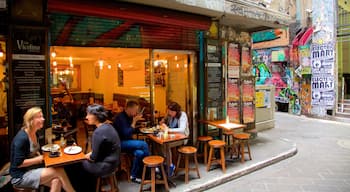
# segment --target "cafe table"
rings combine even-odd
[[[230,123],[232,122],[227,123],[226,120],[198,120],[199,123],[210,125],[216,127],[220,129],[219,133],[221,138],[222,136],[222,132],[221,130],[229,131],[232,130],[237,130],[242,129],[246,127],[246,125],[242,124],[234,123]],[[206,129],[206,133],[208,132]]]
[[[170,171],[171,158],[170,152],[171,154],[170,148],[179,146],[183,145],[183,142],[178,142],[181,141],[182,141],[188,138],[185,134],[181,133],[173,132],[169,132],[168,137],[166,138],[164,138],[164,134],[162,137],[159,137],[153,134],[148,134],[148,138],[152,141],[159,144],[161,146],[163,151],[165,151],[167,171],[168,174]]]
[[[43,152],[43,156],[45,167],[55,167],[67,165],[75,163],[80,162],[86,159],[85,156],[86,155],[82,152],[81,152],[77,154],[67,154],[63,152],[64,148],[61,147],[59,151],[60,151],[60,155],[57,157],[50,157],[50,152]],[[68,147],[70,147],[69,145]]]

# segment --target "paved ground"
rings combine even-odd
[[[214,166],[212,168],[208,173],[206,170],[206,166],[202,163],[199,164],[200,171],[201,177],[200,179],[197,178],[195,172],[191,173],[189,185],[184,183],[184,176],[180,173],[177,178],[173,178],[171,179],[177,183],[177,187],[172,187],[170,191],[177,191],[181,192],[188,191],[202,191],[211,187],[216,186],[223,183],[260,169],[285,159],[296,154],[297,150],[294,143],[285,139],[279,138],[281,137],[271,135],[270,132],[263,132],[259,133],[258,137],[250,142],[251,149],[252,153],[252,160],[241,163],[237,160],[232,162],[230,161],[226,163],[227,168],[226,173],[223,173],[221,169]],[[120,180],[119,187],[123,192],[134,191],[139,190],[139,185],[132,183],[128,183],[124,180]],[[163,191],[160,186],[156,191]],[[271,131],[276,130],[278,133],[278,129],[274,129]]]
[[[299,151],[295,156],[265,168],[219,186],[208,190],[209,192],[213,191],[262,192],[275,192],[273,191],[284,192],[290,191],[297,192],[299,191],[304,192],[350,192],[350,124],[295,116],[282,113],[275,113],[276,124],[276,128],[263,132],[274,138],[283,138],[295,142]]]

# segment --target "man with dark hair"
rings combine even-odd
[[[143,158],[149,155],[149,151],[148,146],[146,142],[142,140],[135,140],[131,137],[135,129],[137,121],[142,118],[142,114],[138,114],[139,104],[135,101],[128,101],[126,105],[125,110],[117,115],[114,120],[113,125],[118,132],[121,142],[121,151],[132,154],[135,158],[132,164],[131,175],[131,179],[133,182],[140,183],[141,181],[141,173],[143,166],[143,161],[142,163]]]

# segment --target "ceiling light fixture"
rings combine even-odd
[[[57,66],[57,61],[53,61],[53,66]]]
[[[1,43],[0,46],[0,56],[1,58],[4,57],[4,52],[1,46]]]
[[[99,66],[102,71],[104,63],[104,62],[101,58],[99,61]]]
[[[56,52],[54,50],[51,54],[51,55],[54,59],[56,56]]]
[[[121,66],[121,63],[118,63],[118,68],[121,68],[122,64]]]
[[[109,68],[107,69],[111,69],[111,65],[109,63],[107,67]]]
[[[70,67],[73,68],[73,60],[71,56],[69,57]]]

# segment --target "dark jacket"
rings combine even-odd
[[[92,153],[90,157],[90,159],[96,162],[105,162],[114,163],[118,162],[119,165],[120,147],[120,141],[118,133],[115,130],[110,124],[102,124],[101,126],[96,129],[93,133],[92,138]]]
[[[120,144],[120,140],[118,134],[114,128],[109,124],[103,124],[95,130],[92,137],[92,152],[90,158],[93,161],[83,161],[82,163],[85,170],[90,173],[97,177],[104,176],[111,173],[116,170],[120,162],[120,153],[121,149]]]
[[[131,126],[133,119],[131,116],[130,118],[124,110],[123,112],[119,113],[115,118],[114,122],[113,123],[114,128],[116,129],[119,134],[121,140],[130,140],[132,139],[132,135],[134,130]]]
[[[30,145],[29,138],[27,134],[24,130],[20,130],[14,138],[12,142],[11,146],[10,163],[11,161],[10,170],[10,174],[12,178],[22,178],[22,177],[27,170],[26,168],[18,168],[23,162],[25,159],[29,158],[30,154]]]

